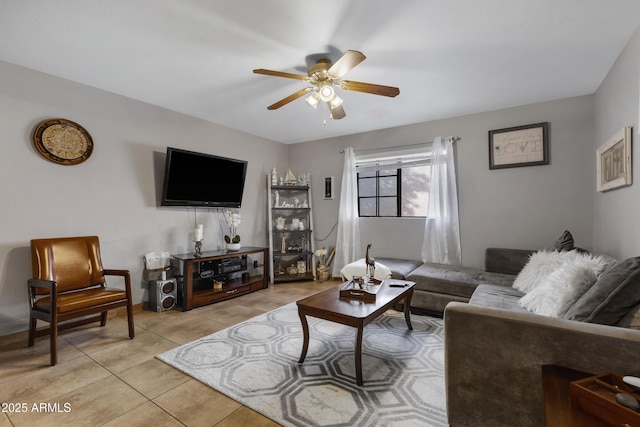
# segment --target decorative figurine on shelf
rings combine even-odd
[[[303,257],[300,257],[297,262],[297,267],[299,275],[300,274],[302,274],[306,272],[306,263]]]
[[[281,177],[279,179],[279,184],[280,186],[284,185],[284,179],[285,178]]]
[[[277,217],[276,220],[276,229],[280,231],[285,229],[285,218],[283,217]]]
[[[295,198],[294,199],[294,205],[297,209],[298,208],[301,206],[300,201],[297,197]]]
[[[371,249],[372,244],[368,244],[366,250],[365,260],[366,264],[366,273],[370,278],[370,282],[374,282],[375,266],[375,259],[371,257],[370,257],[369,253],[370,247]]]
[[[302,208],[308,208],[309,206],[307,200],[304,200],[302,204]]]
[[[297,180],[295,176],[290,169],[289,169],[285,177],[284,182],[285,185],[293,185],[297,184]]]
[[[278,191],[276,190],[274,193],[275,200],[274,203],[274,207],[279,207],[279,200],[280,196]]]
[[[298,176],[297,181],[298,181],[298,185],[305,186],[309,186],[310,184],[310,173],[306,173]]]
[[[281,237],[281,252],[282,254],[286,253],[286,238],[284,232]]]
[[[275,165],[274,165],[271,172],[271,185],[274,186],[278,184],[277,172],[276,169]]]

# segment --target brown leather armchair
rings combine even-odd
[[[28,339],[28,347],[33,346],[36,336],[50,335],[50,360],[53,367],[57,362],[57,343],[58,331],[98,321],[103,327],[106,323],[108,310],[126,306],[128,319],[129,337],[135,338],[130,277],[128,270],[109,270],[103,268],[100,253],[99,240],[97,236],[36,239],[31,240],[32,278],[28,280],[28,288],[30,304],[30,321]],[[106,288],[106,275],[122,276],[124,280],[125,289]],[[50,323],[48,328],[36,331],[37,319]],[[101,315],[87,317],[97,313]],[[72,322],[68,320],[82,318]]]

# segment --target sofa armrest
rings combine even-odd
[[[635,330],[539,316],[531,313],[477,306],[455,302],[447,305],[444,315],[445,329],[445,368],[448,422],[453,427],[505,426],[512,425],[535,427],[545,425],[545,414],[541,366],[552,364],[594,374],[613,371],[626,375],[640,375],[640,365],[637,358],[640,353],[640,331]]]
[[[490,272],[513,275],[517,275],[528,261],[531,254],[532,254],[536,251],[534,250],[495,248],[487,248],[485,252],[485,271]]]

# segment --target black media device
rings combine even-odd
[[[222,259],[203,261],[197,264],[198,273],[201,278],[209,278],[215,275],[225,274],[247,270],[248,264],[248,260],[246,255],[245,256]]]
[[[161,206],[182,206],[240,208],[243,194],[248,161],[234,159],[179,149],[167,146],[163,192]]]

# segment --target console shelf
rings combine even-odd
[[[187,254],[173,255],[172,262],[182,277],[178,300],[178,304],[184,310],[190,310],[196,307],[207,305],[262,289],[268,286],[266,269],[267,253],[267,248],[255,247],[246,247],[236,251],[220,250],[203,252],[201,257],[195,258],[192,253]]]
[[[315,280],[314,243],[312,229],[313,225],[311,192],[309,185],[272,185],[271,176],[267,175],[269,234],[269,260],[270,282],[275,283]]]

